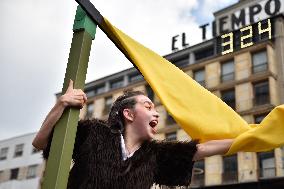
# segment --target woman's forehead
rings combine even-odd
[[[139,95],[137,96],[136,97],[136,101],[140,103],[146,103],[144,102],[152,104],[154,103],[146,96],[144,95]]]

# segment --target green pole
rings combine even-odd
[[[75,139],[77,129],[77,125],[80,111],[75,108],[66,108],[60,120],[56,124],[51,145],[50,153],[45,171],[42,189],[65,189],[67,185]],[[80,6],[77,7],[77,9],[73,29],[74,32],[65,76],[62,92],[63,95],[68,87],[69,79],[72,79],[74,82],[74,88],[80,89],[84,90],[84,88],[87,70],[92,41],[95,37],[96,29],[96,24],[93,23]]]

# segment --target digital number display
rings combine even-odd
[[[222,53],[220,54],[225,55],[244,48],[249,47],[255,44],[255,43],[263,41],[272,39],[273,31],[273,26],[272,21],[271,19],[268,19],[261,21],[251,25],[249,25],[245,27],[238,30],[227,33],[224,34],[218,37],[217,38],[217,53]]]

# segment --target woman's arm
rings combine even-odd
[[[70,80],[69,85],[67,89],[65,94],[60,97],[59,98],[54,106],[48,114],[43,123],[41,127],[33,141],[32,144],[35,148],[42,150],[46,148],[48,141],[48,139],[51,133],[53,128],[62,115],[66,107],[74,107],[81,108],[83,107],[87,100],[86,94],[80,89],[73,89],[73,82],[74,81]]]
[[[203,158],[215,155],[222,155],[226,154],[230,147],[233,142],[233,139],[225,139],[221,140],[214,140],[199,144],[197,144],[197,151],[194,156],[192,160],[197,161],[203,159]]]

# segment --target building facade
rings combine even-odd
[[[249,123],[260,123],[265,116],[276,106],[284,103],[284,32],[283,1],[261,0],[248,1],[242,0],[237,3],[224,9],[214,13],[215,19],[217,24],[215,37],[193,46],[178,50],[164,57],[181,69],[203,86],[225,102]],[[243,152],[229,156],[214,156],[195,163],[191,188],[284,188],[284,146],[268,152],[255,153]],[[155,104],[160,114],[160,119],[156,139],[179,140],[191,140],[187,135],[177,124],[161,103],[150,87],[134,67],[94,81],[86,84],[85,91],[88,97],[88,104],[81,111],[80,115],[81,119],[94,117],[106,119],[113,101],[125,91],[132,90],[139,90],[144,91]],[[233,34],[239,33],[234,39],[234,44],[228,48],[236,48],[229,53],[224,53],[226,46],[219,41],[225,33],[230,33],[233,27]],[[246,38],[242,35],[251,35],[247,32],[253,31],[252,35]],[[269,21],[258,23],[262,19],[269,19]],[[246,20],[250,20],[251,24],[246,24]],[[244,24],[235,28],[236,24]],[[270,32],[266,29],[271,25]],[[280,13],[275,15],[276,9]],[[228,28],[229,24],[232,28]]]
[[[0,141],[0,189],[38,189],[41,176],[44,168],[44,164],[41,152],[37,150],[32,146],[32,142],[36,134],[37,133],[28,134],[12,138]]]
[[[204,87],[225,102],[249,123],[260,123],[265,116],[276,106],[284,103],[284,18],[283,14],[284,0],[241,0],[237,3],[214,13],[215,20],[212,24],[213,38],[209,40],[204,39],[202,43],[179,50],[163,56],[186,73]],[[215,156],[209,157],[195,163],[192,179],[191,188],[248,188],[253,189],[284,188],[284,146],[270,151],[258,153],[242,152],[229,156]],[[144,91],[155,104],[156,108],[160,115],[160,120],[155,138],[159,140],[190,140],[189,136],[182,130],[160,102],[159,98],[155,94],[139,72],[135,68],[131,68],[105,77],[86,84],[85,89],[88,99],[87,105],[80,112],[80,119],[95,118],[106,119],[112,104],[117,97],[130,90],[137,90]],[[35,133],[0,141],[0,189],[11,189],[18,188],[27,189],[38,188],[44,165],[41,154],[31,146]]]

